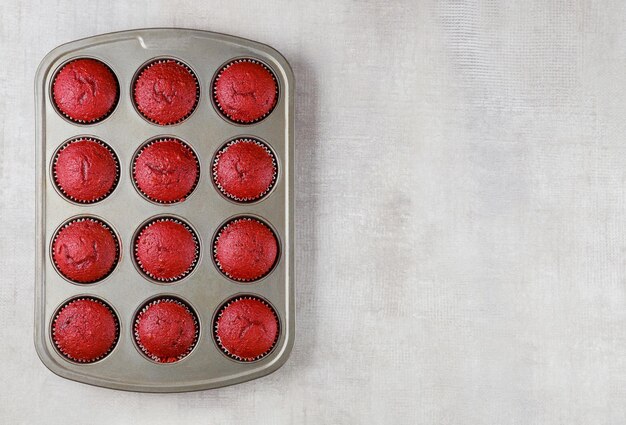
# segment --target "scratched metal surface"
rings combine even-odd
[[[278,1],[100,0],[90,1],[7,1],[0,2],[0,342],[0,416],[3,423],[134,423],[343,424],[366,423],[393,424],[554,425],[622,424],[626,422],[626,234],[626,119],[626,36],[626,4],[620,0],[533,0],[503,3],[490,0],[356,1]],[[290,360],[273,375],[233,387],[185,394],[137,394],[92,387],[57,378],[39,362],[32,341],[35,199],[33,76],[38,63],[48,50],[64,42],[109,31],[158,26],[181,26],[228,33],[268,43],[288,57],[296,76],[297,333]]]

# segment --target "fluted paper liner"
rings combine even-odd
[[[120,90],[119,81],[116,75],[108,65],[98,59],[87,57],[80,57],[72,60],[66,63],[60,68],[59,68],[54,77],[52,84],[51,99],[54,106],[58,113],[73,123],[81,125],[88,125],[97,123],[102,121],[111,115],[118,105],[120,97]],[[58,75],[66,66],[74,62],[83,59],[87,59],[96,60],[106,67],[113,76],[116,83],[116,97],[110,109],[102,116],[92,120],[86,121],[87,120],[76,119],[63,112],[56,102],[52,94],[54,89]]]
[[[199,259],[200,251],[199,240],[196,233],[188,224],[181,220],[169,216],[167,217],[160,217],[153,220],[142,226],[140,230],[137,234],[133,242],[134,246],[134,260],[141,271],[150,278],[156,281],[164,283],[172,283],[181,280],[192,272],[195,268]],[[158,222],[169,222],[167,221],[182,225],[190,234],[191,234],[196,246],[195,251],[195,257],[188,269],[178,276],[171,278],[162,278],[155,276],[144,268],[138,256],[138,242],[143,232],[148,228]]]
[[[281,333],[280,321],[274,308],[262,298],[252,295],[243,295],[232,298],[220,307],[219,311],[214,320],[213,327],[213,337],[220,350],[229,357],[240,362],[252,362],[260,359],[271,353],[280,337]],[[245,300],[243,299],[255,300],[260,302],[270,309],[277,323],[277,331],[276,336],[270,348],[260,355],[252,358],[244,358],[229,352],[223,345],[218,335],[218,322],[226,308],[238,301]]]
[[[277,255],[273,265],[266,273],[252,279],[245,279],[237,278],[226,272],[222,267],[217,257],[217,244],[222,233],[225,230],[232,224],[243,221],[254,221],[269,229],[276,240],[278,246],[278,239],[273,229],[262,221],[251,217],[243,217],[237,218],[229,221],[221,227],[213,242],[213,259],[220,272],[227,277],[235,281],[242,282],[253,282],[259,280],[268,275],[272,272],[278,262],[280,255],[280,246],[278,249]]]
[[[69,281],[79,284],[90,284],[102,281],[108,277],[116,268],[120,257],[120,242],[116,234],[108,224],[102,220],[91,216],[85,216],[73,219],[67,222],[58,229],[54,236],[51,247],[52,247],[51,254],[51,260],[57,272]],[[82,221],[90,221],[101,225],[110,232],[114,240],[116,251],[116,258],[108,272],[100,278],[92,281],[84,282],[75,281],[63,273],[54,258],[54,247],[57,239],[60,233],[74,223]]]
[[[91,137],[78,137],[64,143],[57,151],[53,159],[52,170],[53,179],[55,186],[64,197],[73,202],[87,205],[96,203],[101,201],[108,197],[117,187],[120,179],[120,162],[114,150],[104,142],[98,139]],[[115,163],[116,175],[114,183],[108,191],[103,195],[92,200],[79,200],[69,195],[61,186],[57,180],[56,165],[62,151],[72,144],[80,141],[85,141],[94,142],[105,148],[112,156]]]
[[[212,172],[214,185],[225,197],[241,203],[254,202],[262,199],[272,190],[275,185],[277,177],[278,169],[276,158],[274,154],[265,143],[253,138],[239,138],[229,142],[219,150],[213,162]],[[259,195],[255,197],[240,198],[233,195],[226,191],[218,181],[217,170],[218,163],[222,154],[230,147],[239,143],[253,143],[263,148],[267,154],[271,157],[274,170],[272,180],[268,188]]]
[[[143,145],[135,155],[132,162],[132,177],[133,184],[138,192],[145,198],[155,203],[166,205],[182,202],[188,198],[193,193],[197,187],[200,179],[200,162],[194,150],[185,142],[175,137],[161,137],[150,140]],[[171,141],[179,143],[192,154],[196,163],[197,173],[196,179],[193,185],[187,193],[181,198],[171,201],[163,201],[150,196],[141,189],[135,178],[136,166],[136,162],[144,150],[153,145],[160,142],[165,142],[167,141]]]
[[[119,319],[114,311],[107,303],[97,298],[88,296],[83,296],[81,297],[73,298],[60,307],[57,311],[52,322],[51,330],[52,340],[57,352],[70,361],[81,364],[87,364],[96,362],[108,356],[116,346],[119,340],[120,330]],[[109,349],[103,354],[93,359],[86,360],[73,358],[72,356],[62,350],[55,338],[55,325],[61,312],[67,307],[73,303],[82,300],[86,300],[95,302],[104,306],[111,314],[115,322],[116,334],[114,341]]]
[[[179,361],[189,355],[197,345],[199,337],[199,325],[198,318],[194,310],[186,302],[174,297],[163,296],[153,299],[146,303],[136,315],[134,319],[133,332],[135,343],[142,353],[151,360],[158,363],[169,364]],[[138,330],[138,326],[142,315],[152,306],[162,302],[172,302],[184,307],[187,312],[192,316],[194,322],[195,330],[194,342],[192,344],[186,352],[178,356],[175,361],[165,361],[160,357],[150,353],[141,343]]]
[[[250,58],[245,58],[243,59],[238,59],[231,61],[221,68],[221,69],[214,79],[212,86],[213,94],[213,100],[217,108],[222,115],[230,121],[241,124],[253,124],[266,118],[275,108],[279,100],[279,95],[278,82],[273,71],[263,63],[257,60]],[[235,63],[249,62],[260,65],[267,71],[268,71],[275,83],[276,100],[270,110],[260,117],[251,121],[237,120],[232,117],[224,111],[217,98],[217,83],[223,72]]]
[[[179,124],[189,118],[196,109],[199,103],[200,97],[200,86],[197,77],[191,68],[186,64],[178,60],[170,58],[164,58],[155,60],[142,67],[141,69],[133,81],[132,97],[132,101],[136,109],[141,116],[152,123],[161,126],[167,126]],[[140,108],[135,98],[136,86],[137,82],[143,73],[148,69],[157,64],[168,63],[173,62],[187,70],[194,80],[196,87],[196,96],[195,103],[187,114],[181,118],[173,122],[161,123],[147,116]]]

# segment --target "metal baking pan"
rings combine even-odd
[[[79,382],[116,389],[151,392],[176,392],[209,389],[243,382],[269,374],[283,365],[289,356],[294,340],[294,196],[293,156],[294,78],[290,66],[279,52],[263,44],[223,34],[187,29],[142,29],[100,35],[68,43],[52,50],[41,62],[35,79],[37,164],[37,219],[35,305],[35,346],[40,359],[55,374]],[[169,205],[151,203],[137,192],[130,177],[130,164],[137,147],[158,136],[174,136],[188,143],[198,155],[201,170],[199,182],[193,194],[183,202]],[[56,229],[69,219],[79,216],[96,216],[107,222],[118,235],[121,246],[119,263],[107,278],[95,284],[75,284],[64,279],[56,270],[51,260],[50,245]],[[193,273],[179,282],[167,285],[157,284],[138,273],[132,260],[132,238],[138,227],[148,219],[159,215],[181,217],[193,226],[200,240],[201,255]],[[121,166],[118,185],[109,197],[97,203],[85,205],[70,202],[59,194],[51,177],[51,164],[57,147],[75,136],[91,136],[106,142],[117,154]],[[192,68],[200,84],[200,99],[196,109],[188,119],[177,125],[161,126],[148,122],[135,110],[131,97],[131,87],[135,73],[150,60],[165,57],[179,59]],[[51,323],[56,310],[68,300],[78,296],[94,296],[107,301],[119,317],[119,340],[111,353],[99,361],[87,364],[73,363],[58,352],[51,339]],[[112,114],[102,121],[89,125],[73,124],[58,113],[51,100],[51,83],[56,70],[69,60],[81,57],[98,58],[113,70],[119,81],[119,102]],[[174,364],[160,364],[149,360],[137,350],[132,333],[132,322],[136,311],[148,300],[162,295],[180,297],[194,307],[200,326],[198,343],[189,355]],[[236,216],[258,217],[272,225],[280,244],[278,263],[269,275],[252,283],[236,283],[220,273],[212,260],[212,238],[222,223]],[[260,122],[244,126],[229,122],[216,111],[211,99],[211,85],[215,74],[225,63],[236,58],[253,58],[267,65],[275,74],[279,88],[279,99],[273,112]],[[256,295],[266,300],[275,308],[280,324],[279,338],[271,353],[254,362],[239,362],[225,355],[214,342],[212,329],[215,311],[228,299],[241,294]],[[217,150],[230,140],[239,136],[259,138],[271,146],[278,163],[278,177],[272,192],[260,201],[246,204],[236,203],[225,198],[214,187],[211,177],[212,160]]]

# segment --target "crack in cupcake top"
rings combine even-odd
[[[273,72],[261,62],[253,59],[241,59],[232,61],[222,68],[213,83],[213,95],[215,104],[220,112],[231,121],[243,124],[250,124],[260,121],[272,112],[278,102],[278,84]]]
[[[228,278],[241,282],[250,282],[258,280],[268,275],[274,268],[278,262],[279,256],[278,240],[270,227],[261,221],[250,217],[244,217],[231,220],[221,228],[214,241],[214,261],[219,270]]]
[[[280,335],[280,326],[276,312],[269,304],[259,297],[251,295],[237,296],[225,303],[220,309],[214,321],[214,338],[219,348],[228,356],[238,361],[247,362],[258,360],[269,354],[276,344]]]
[[[141,271],[148,277],[154,280],[171,283],[178,281],[190,274],[194,269],[197,263],[199,255],[199,243],[196,233],[183,221],[168,217],[163,217],[154,220],[143,226],[135,238],[134,249],[134,255],[136,263]]]
[[[67,142],[60,147],[55,155],[52,169],[55,186],[64,197],[73,202],[84,204],[92,204],[107,198],[115,189],[119,181],[119,160],[113,150],[106,144],[100,140],[89,137],[80,137]]]
[[[189,355],[196,345],[198,340],[199,330],[197,315],[187,303],[175,297],[163,296],[148,302],[142,307],[135,317],[134,324],[134,335],[136,345],[145,356],[158,363],[170,363],[178,361]]]
[[[261,199],[267,195],[274,186],[277,176],[277,163],[274,155],[266,144],[256,139],[248,138],[244,138],[231,141],[218,151],[213,162],[213,178],[214,184],[221,193],[228,198],[238,202],[253,202]]]
[[[54,317],[51,333],[55,348],[68,360],[79,363],[92,363],[106,357],[116,345],[119,338],[119,320],[109,305],[99,299],[92,297],[78,297],[67,302],[58,310]]]
[[[59,112],[69,120],[79,124],[91,124],[105,119],[115,108],[119,99],[119,83],[113,71],[101,61],[89,58],[81,58],[70,61],[61,68],[54,77],[52,87],[52,95],[55,106]]]
[[[200,167],[198,159],[193,150],[185,143],[178,139],[172,138],[164,138],[151,141],[143,146],[136,155],[133,162],[133,182],[140,193],[145,197],[154,202],[168,204],[184,201],[195,189],[199,181]]]
[[[135,80],[133,87],[133,100],[138,111],[148,120],[159,125],[170,125],[180,123],[189,117],[197,106],[200,94],[198,80],[192,70],[182,62],[171,59],[163,59],[154,61],[145,66]]]
[[[72,220],[66,224],[55,234],[52,245],[52,255],[53,263],[58,272],[67,279],[76,283],[94,283],[104,279],[112,272],[117,264],[119,256],[119,241],[108,225],[101,220],[89,217]]]

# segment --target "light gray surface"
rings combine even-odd
[[[0,5],[0,319],[0,416],[3,423],[213,423],[534,424],[622,424],[626,422],[626,219],[626,96],[626,4],[621,0],[444,1],[314,2],[260,1],[197,2],[162,0],[141,1],[41,2],[3,1]],[[47,51],[63,42],[97,33],[147,26],[183,26],[231,33],[268,43],[282,52],[293,65],[297,81],[296,128],[297,213],[297,336],[292,358],[275,374],[247,384],[211,391],[173,395],[130,394],[73,383],[49,373],[36,357],[32,341],[34,238],[34,130],[32,90],[36,65]]]

